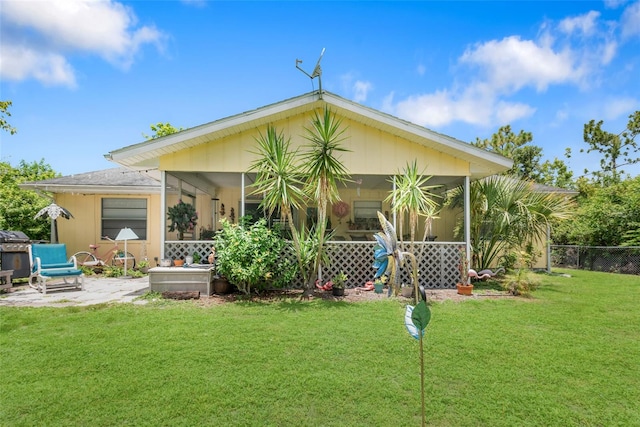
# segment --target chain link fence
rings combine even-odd
[[[584,269],[585,270],[609,272],[640,275],[640,246],[626,247],[584,246],[560,245],[551,245],[551,255],[552,265],[556,267]]]

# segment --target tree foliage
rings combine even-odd
[[[581,187],[581,194],[578,207],[572,221],[560,224],[554,233],[554,242],[561,244],[572,244],[592,246],[607,246],[630,245],[640,243],[638,239],[640,235],[640,175],[608,186],[582,182]]]
[[[597,181],[604,185],[620,182],[621,177],[624,172],[621,168],[622,166],[636,163],[640,160],[638,143],[634,140],[640,132],[640,110],[629,116],[629,121],[626,128],[618,134],[611,133],[602,129],[603,121],[601,120],[597,122],[593,119],[584,125],[584,140],[588,145],[587,153],[594,152],[598,152],[602,157],[600,161],[601,170],[593,173]],[[585,168],[585,174],[590,172]],[[581,152],[586,151],[582,148]]]
[[[17,132],[17,129],[11,126],[8,122],[6,118],[11,116],[11,113],[9,112],[9,108],[12,104],[12,101],[0,101],[0,129],[8,132],[13,135]]]
[[[38,211],[51,203],[51,199],[32,191],[19,188],[20,183],[49,179],[60,176],[47,164],[42,160],[38,162],[27,163],[22,160],[16,168],[5,162],[0,162],[0,229],[22,231],[34,240],[45,240],[49,238],[50,232],[50,223],[44,218],[34,218]]]
[[[511,169],[504,174],[515,176],[527,180],[536,180],[539,172],[542,153],[542,148],[534,145],[529,145],[533,139],[532,133],[521,130],[517,135],[513,132],[510,125],[503,126],[488,139],[484,139],[476,138],[472,145],[504,156],[512,159],[514,163]]]
[[[160,123],[150,125],[151,130],[153,131],[153,135],[147,135],[143,133],[143,137],[148,140],[155,139],[170,135],[184,130],[183,128],[176,128],[169,123],[164,123],[158,122]]]

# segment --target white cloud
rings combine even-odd
[[[631,112],[635,111],[640,104],[640,100],[627,97],[622,98],[608,99],[603,103],[601,116],[603,120],[614,120],[624,116],[628,116]]]
[[[531,40],[522,40],[516,35],[499,40],[493,40],[477,45],[472,49],[468,49],[460,59],[460,63],[465,63],[479,67],[484,79],[494,87],[496,91],[507,93],[514,92],[526,86],[533,86],[539,91],[544,91],[549,85],[579,80],[580,76],[579,69],[575,68],[572,54],[569,50],[555,51],[551,46],[537,43]]]
[[[517,35],[481,42],[467,48],[458,59],[456,82],[465,82],[459,86],[454,84],[449,88],[440,88],[432,93],[415,94],[395,101],[386,101],[385,105],[391,113],[421,125],[439,127],[458,121],[476,125],[490,126],[501,125],[533,115],[536,111],[535,106],[509,100],[512,95],[530,87],[541,93],[556,85],[574,85],[583,90],[599,85],[604,77],[605,66],[609,65],[616,56],[620,47],[620,41],[616,39],[617,23],[602,20],[599,12],[591,11],[582,15],[567,18],[558,22],[546,21],[541,24],[537,39],[524,39]],[[640,1],[636,1],[623,12],[622,27],[629,35],[632,28],[640,33]],[[624,107],[612,105],[608,108],[610,113],[620,110],[628,111],[627,104],[623,102]],[[567,119],[561,111],[556,119],[561,121]]]
[[[131,8],[113,1],[70,0],[50,0],[46,2],[22,1],[5,1],[1,12],[2,34],[2,66],[1,77],[16,80],[35,78],[43,83],[72,85],[75,79],[68,57],[76,52],[94,54],[123,69],[130,67],[136,55],[144,44],[154,43],[159,47],[165,35],[152,26],[137,27],[137,19]],[[17,51],[21,53],[18,57],[6,56],[9,51]],[[10,60],[12,64],[10,73],[5,73],[5,66]],[[43,57],[36,61],[33,57]]]
[[[621,20],[621,30],[622,36],[626,38],[634,36],[640,36],[640,1],[637,1],[625,9],[622,15]]]
[[[447,125],[455,121],[460,121],[479,126],[490,127],[497,123],[504,124],[532,115],[536,110],[526,104],[509,102],[502,100],[498,100],[485,84],[477,84],[468,86],[463,92],[458,94],[448,90],[441,90],[431,94],[412,96],[404,100],[399,101],[392,109],[392,113],[413,123],[428,127],[439,127]]]
[[[600,16],[600,13],[596,11],[591,11],[585,14],[575,17],[566,18],[561,21],[558,26],[559,30],[567,34],[571,34],[580,33],[586,35],[592,35],[597,29],[597,21]]]
[[[368,93],[373,87],[371,83],[358,80],[353,84],[354,93],[353,100],[356,102],[362,102],[366,101]]]
[[[605,7],[609,8],[614,9],[626,3],[627,3],[628,0],[605,0],[604,3],[605,3]]]
[[[353,101],[358,102],[365,102],[368,96],[368,93],[374,88],[371,82],[361,80],[356,78],[355,73],[350,72],[340,76],[341,85],[344,92],[350,96]]]
[[[4,43],[0,45],[0,77],[10,80],[21,80],[27,78],[34,78],[47,85],[61,85],[75,88],[76,84],[75,76],[72,68],[63,56],[54,53],[40,52],[35,50],[25,49],[19,46],[9,46]]]

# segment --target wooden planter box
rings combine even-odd
[[[154,267],[149,270],[149,278],[150,290],[159,292],[172,291],[197,291],[204,295],[212,295],[213,267],[200,268],[194,267]]]

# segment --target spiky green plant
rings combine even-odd
[[[318,273],[321,264],[324,247],[326,227],[327,209],[328,204],[336,202],[340,200],[338,185],[349,180],[349,173],[338,157],[340,153],[349,151],[340,144],[346,139],[345,133],[346,129],[342,127],[342,122],[327,106],[321,114],[315,111],[310,127],[305,127],[305,137],[310,143],[305,147],[309,150],[302,154],[302,171],[306,179],[305,192],[310,199],[317,201],[318,217],[318,224],[316,230],[318,237],[318,250],[314,266],[314,273]],[[307,292],[313,289],[313,279],[306,283]]]
[[[440,187],[436,185],[425,185],[433,177],[418,171],[417,159],[411,163],[407,163],[403,171],[399,171],[393,179],[395,183],[395,188],[388,196],[384,202],[390,202],[392,210],[398,214],[400,235],[402,240],[403,230],[404,215],[408,214],[409,220],[410,241],[415,243],[415,236],[420,216],[425,216],[427,220],[432,219],[437,213],[439,204],[433,199],[440,196],[433,194],[430,190]]]
[[[265,134],[259,133],[259,137],[255,138],[258,150],[253,153],[258,155],[257,160],[253,162],[249,170],[258,172],[253,186],[255,190],[251,194],[259,194],[263,196],[261,207],[272,215],[276,210],[280,211],[281,219],[286,220],[290,228],[299,269],[303,275],[306,270],[303,259],[304,255],[299,233],[293,220],[292,210],[300,208],[304,200],[303,183],[300,169],[296,163],[297,150],[292,150],[290,146],[290,139],[285,139],[283,132],[278,132],[274,126],[268,125]]]

